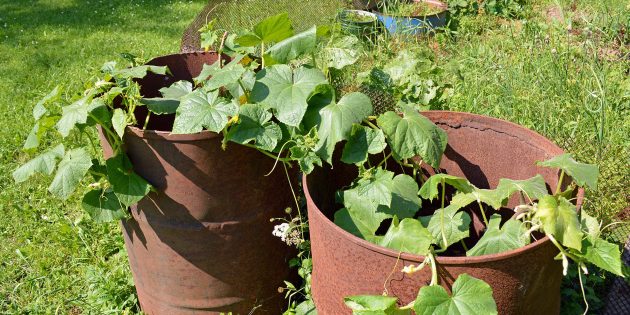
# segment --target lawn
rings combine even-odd
[[[30,157],[20,149],[32,125],[32,108],[38,100],[58,84],[69,96],[107,60],[123,61],[117,54],[127,52],[148,58],[178,51],[182,33],[207,2],[202,0],[186,1],[154,0],[134,1],[26,0],[20,1],[0,0],[0,215],[0,314],[101,314],[138,313],[138,308],[119,227],[115,224],[98,225],[91,222],[80,206],[80,193],[66,201],[58,201],[45,191],[50,179],[39,176],[21,185],[14,184],[10,173]],[[451,87],[447,100],[439,108],[479,113],[509,120],[532,129],[551,139],[583,161],[600,165],[600,189],[587,195],[586,210],[609,222],[630,217],[630,167],[630,29],[630,5],[624,0],[587,1],[547,0],[526,5],[518,18],[501,18],[487,15],[463,17],[456,32],[444,33],[418,42],[433,50],[436,64],[445,70],[434,79]],[[263,14],[281,11],[286,9],[299,10],[294,1],[250,0],[231,7],[222,6],[213,12],[222,27],[249,26]],[[335,9],[331,1],[314,1],[313,14],[298,14],[300,27],[326,19]],[[610,237],[619,242],[626,241],[630,228],[627,224],[612,230]],[[566,313],[581,308],[579,296],[570,296],[564,305]],[[604,296],[591,287],[590,300],[601,309]],[[44,147],[56,145],[58,138],[50,137]]]

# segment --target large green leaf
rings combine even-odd
[[[124,135],[125,127],[127,126],[126,115],[122,108],[116,108],[113,113],[111,121],[114,129],[117,135],[122,139]]]
[[[78,148],[66,152],[63,158],[59,164],[54,178],[48,189],[53,194],[65,200],[72,194],[92,165],[92,160],[88,152],[83,148]]]
[[[596,218],[589,215],[583,208],[580,212],[580,218],[581,230],[586,234],[589,239],[593,241],[599,237],[601,232],[599,223]]]
[[[89,102],[92,100],[86,96],[73,103],[62,108],[62,115],[56,125],[58,131],[63,137],[67,137],[72,129],[78,124],[86,124],[89,110],[88,109]]]
[[[461,274],[454,282],[452,288],[452,295],[449,296],[448,292],[441,286],[425,286],[421,288],[414,304],[414,310],[417,315],[452,315],[456,314],[479,315],[488,315],[497,314],[497,309],[496,304],[492,295],[492,288],[485,282],[465,274]]]
[[[539,162],[538,165],[549,167],[555,167],[562,170],[572,177],[575,182],[580,186],[587,186],[592,189],[596,189],[599,172],[598,166],[594,165],[577,162],[569,152],[564,154],[560,155],[543,162]]]
[[[321,84],[323,85],[318,85],[312,93],[308,100],[308,107],[303,119],[301,127],[302,129],[309,130],[313,128],[317,128],[321,123],[321,119],[320,110],[336,101],[336,94],[335,90],[333,86],[329,84]]]
[[[33,117],[37,120],[38,120],[48,113],[48,111],[45,106],[48,103],[56,100],[60,97],[60,93],[59,86],[56,86],[52,91],[45,96],[34,106],[33,111]]]
[[[85,124],[88,126],[93,126],[99,124],[106,126],[111,126],[112,113],[108,107],[105,103],[103,99],[99,98],[96,98],[91,100],[89,104],[87,109],[88,113],[88,116]]]
[[[406,107],[403,112],[403,118],[393,112],[388,112],[378,117],[377,121],[384,133],[396,159],[404,159],[419,156],[428,164],[435,168],[439,168],[440,162],[447,143],[447,136],[445,132],[434,124],[427,118],[421,115],[412,108]]]
[[[146,105],[148,110],[155,114],[161,115],[164,114],[172,114],[176,113],[177,108],[179,105],[181,98],[191,93],[193,89],[192,84],[188,81],[182,80],[174,83],[168,87],[161,88],[160,91],[163,97],[159,98],[143,98],[139,101],[143,104]]]
[[[621,253],[618,245],[606,241],[600,238],[590,239],[592,238],[585,238],[582,244],[582,251],[587,261],[601,268],[619,276],[623,276],[622,269]]]
[[[16,183],[24,182],[31,176],[36,173],[42,173],[48,175],[52,174],[57,164],[57,160],[62,158],[64,155],[64,148],[63,144],[60,144],[49,150],[48,150],[27,162],[15,170],[12,175]]]
[[[442,182],[451,186],[455,188],[457,191],[465,193],[472,191],[474,187],[467,179],[443,173],[441,173],[430,176],[426,182],[424,183],[419,191],[419,194],[422,198],[431,200],[438,197],[440,190]]]
[[[422,223],[432,234],[435,240],[439,242],[440,246],[444,249],[453,244],[469,236],[469,231],[471,219],[467,212],[460,211],[458,206],[454,205],[450,205],[445,208],[436,210],[433,215],[420,217],[419,219]],[[445,239],[447,244],[443,244]],[[441,233],[443,229],[445,233]]]
[[[201,74],[195,78],[195,82],[203,82],[204,88],[205,90],[210,91],[236,83],[241,79],[246,70],[240,63],[242,57],[234,59],[229,63],[222,67],[219,66],[220,62],[219,60],[209,66],[204,64]]]
[[[227,85],[225,87],[229,92],[232,96],[234,98],[239,100],[243,97],[247,96],[245,92],[251,91],[256,81],[256,75],[254,71],[247,69],[243,74],[240,79],[241,80]]]
[[[522,192],[532,200],[537,200],[548,194],[546,184],[544,178],[539,174],[531,178],[523,180],[500,179],[497,187],[497,191],[501,193],[503,198],[507,199],[514,193],[518,191]]]
[[[362,238],[368,240],[373,236],[378,226],[376,226],[376,222],[372,221],[370,217],[363,218],[362,216],[358,215],[351,215],[347,208],[343,208],[334,213],[334,220],[335,224],[343,229],[348,232],[354,235]],[[377,223],[380,225],[380,222]]]
[[[460,192],[453,196],[451,203],[452,205],[456,205],[461,208],[466,206],[473,202],[484,203],[492,207],[497,210],[503,206],[506,199],[506,195],[504,192],[497,189],[489,190],[491,189],[481,189],[474,187],[471,191],[466,193]]]
[[[388,210],[391,205],[392,197],[391,189],[394,173],[381,169],[376,169],[370,178],[362,179],[358,181],[356,187],[343,191],[343,202],[352,220],[362,233],[361,237],[365,238],[374,234],[382,221],[393,216]],[[341,222],[335,222],[341,227],[347,229]],[[413,215],[408,215],[404,217],[410,217]]]
[[[344,297],[344,303],[353,311],[353,315],[406,315],[410,314],[410,310],[401,310],[396,307],[397,298],[393,297],[378,295],[361,295],[357,296]]]
[[[46,116],[39,119],[35,124],[28,136],[23,146],[23,150],[29,150],[37,148],[39,145],[41,140],[47,132],[49,130],[54,127],[56,123],[59,116]]]
[[[398,52],[396,58],[394,58],[383,67],[383,71],[389,76],[391,80],[398,84],[399,84],[406,79],[413,77],[418,73],[425,73],[433,67],[433,62],[417,51],[410,49],[403,49]]]
[[[417,194],[418,188],[417,183],[411,176],[404,174],[399,174],[394,177],[391,184],[391,206],[389,212],[401,219],[414,216],[420,207],[422,202]]]
[[[310,69],[303,66],[293,70],[287,65],[278,64],[267,68],[257,73],[256,77],[257,79],[250,96],[250,100],[254,102],[265,103],[271,108],[275,110],[277,119],[282,122],[290,126],[298,126],[302,120],[307,109],[307,100],[316,87],[327,82],[326,78],[322,72],[316,69]]]
[[[282,13],[277,15],[269,17],[263,20],[254,26],[254,33],[258,35],[262,40],[264,42],[279,42],[293,35],[293,28],[290,20],[287,13]]]
[[[119,153],[119,154],[108,159],[106,163],[108,178],[118,199],[122,204],[126,208],[136,203],[149,193],[151,189],[151,185],[144,179],[138,175],[133,170],[133,165],[127,156],[123,153]]]
[[[272,151],[276,146],[282,137],[282,132],[279,126],[275,123],[271,121],[272,114],[260,104],[244,104],[240,108],[238,124],[229,129],[227,137],[228,140],[243,144],[253,142],[259,148],[268,151]]]
[[[175,114],[180,103],[179,99],[155,98],[143,98],[139,101],[144,105],[146,105],[148,110],[153,113],[158,115],[171,114]]]
[[[338,37],[334,38],[328,46],[324,47],[319,55],[324,60],[320,61],[329,68],[342,69],[347,66],[356,63],[360,56],[362,47],[358,38],[354,36],[348,35],[349,36]]]
[[[523,222],[513,219],[506,221],[500,228],[501,216],[497,214],[493,214],[490,219],[489,223],[486,230],[481,238],[474,247],[467,251],[467,256],[478,256],[490,254],[494,254],[520,248],[529,244],[529,235],[526,234],[527,229]]]
[[[344,95],[338,103],[332,103],[324,107],[319,111],[320,117],[320,124],[318,129],[319,141],[317,145],[316,150],[319,156],[330,164],[332,164],[332,157],[336,144],[341,141],[349,138],[354,123],[358,123],[372,114],[372,105],[369,97],[364,94],[357,92]]]
[[[377,154],[383,151],[387,144],[382,130],[378,129],[374,129],[358,124],[354,124],[347,142],[344,147],[341,159],[344,163],[351,164],[362,164],[367,160],[368,154]]]
[[[126,209],[118,199],[114,192],[110,190],[105,191],[101,190],[92,190],[84,195],[82,202],[82,207],[96,223],[103,223],[118,220],[125,218],[127,214]]]
[[[316,41],[317,37],[316,35],[317,27],[314,26],[308,30],[285,39],[279,42],[267,50],[264,55],[265,63],[267,66],[279,63],[285,64],[305,54],[311,53],[315,48],[317,43]]]
[[[205,92],[201,90],[196,90],[182,98],[180,105],[177,109],[172,133],[177,134],[181,134],[194,133],[202,131],[204,127],[209,130],[215,132],[221,131],[227,124],[230,118],[238,113],[238,105],[219,97],[219,91]]]
[[[163,98],[179,100],[182,97],[192,92],[193,88],[192,83],[183,79],[172,84],[168,87],[164,87],[159,90],[161,93]]]
[[[147,74],[149,72],[162,75],[170,74],[170,70],[165,66],[141,65],[143,66],[138,66],[114,71],[113,74],[115,77],[124,78],[130,78],[137,79],[144,78]]]
[[[256,46],[262,43],[279,42],[293,35],[293,28],[286,12],[278,15],[272,16],[265,19],[258,23],[254,28],[252,33],[249,33],[239,37],[235,41],[236,43],[243,46]]]
[[[417,185],[411,176],[401,174],[394,177],[394,173],[381,169],[370,170],[370,177],[360,179],[354,187],[343,192],[343,202],[346,208],[347,216],[344,212],[335,220],[336,224],[352,233],[360,231],[360,236],[365,238],[373,236],[383,220],[396,216],[401,219],[413,217],[418,210],[421,202],[416,194]]]
[[[396,250],[409,253],[421,255],[427,255],[434,241],[432,234],[417,220],[412,218],[405,218],[399,223],[393,222],[385,235],[380,241],[379,245]]]
[[[580,227],[580,222],[577,214],[575,205],[563,197],[556,197],[548,195],[541,198],[538,203],[534,218],[539,219],[542,224],[544,232],[553,236],[563,245],[577,250],[581,250],[583,234]]]

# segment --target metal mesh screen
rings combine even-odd
[[[210,0],[209,2],[185,31],[182,37],[181,48],[182,52],[200,51],[200,36],[198,30],[211,20],[216,19],[215,28],[229,31],[233,30],[253,27],[259,20],[271,15],[287,12],[292,21],[296,32],[302,31],[314,25],[329,23],[334,20],[339,10],[343,8],[350,8],[353,4],[347,0],[278,0],[274,1],[264,0]],[[376,115],[393,109],[395,104],[392,96],[378,89],[372,89],[366,86],[357,86],[352,83],[356,81],[356,75],[362,70],[357,67],[353,67],[344,71],[347,75],[334,77],[332,84],[342,95],[349,92],[360,91],[372,98]],[[251,10],[255,10],[257,19],[251,19]]]
[[[353,1],[343,0],[210,0],[183,34],[181,45],[182,52],[200,51],[200,38],[198,30],[209,21],[216,18],[215,27],[219,29],[232,30],[253,27],[259,20],[271,15],[287,12],[293,23],[297,33],[315,24],[324,24],[333,21],[339,9],[351,7]],[[609,240],[625,245],[624,260],[626,265],[630,265],[630,190],[630,172],[628,168],[628,159],[630,155],[630,147],[593,145],[583,139],[556,139],[566,151],[576,153],[580,160],[594,162],[600,166],[600,179],[599,190],[588,194],[586,208],[590,213],[602,214],[602,209],[620,209],[618,220],[626,222],[610,229],[608,235]],[[357,90],[368,95],[372,100],[377,114],[393,109],[395,104],[392,96],[378,89],[355,85],[357,74],[362,70],[355,66],[345,70],[344,76],[334,76],[333,84],[340,95]],[[607,299],[606,314],[630,314],[630,287],[624,279],[616,278],[612,284]],[[258,17],[253,20],[251,16]]]
[[[316,24],[323,24],[334,20],[338,10],[349,5],[347,0],[229,0],[211,0],[186,30],[182,38],[181,51],[185,52],[196,51],[200,49],[200,38],[198,30],[209,21],[216,19],[215,27],[219,29],[232,30],[252,27],[263,18],[276,14],[287,12],[292,21],[296,32],[300,32]],[[251,19],[253,14],[259,19]]]
[[[620,277],[614,279],[610,288],[606,302],[606,308],[604,314],[607,315],[625,315],[630,314],[630,285],[627,279],[619,278]],[[625,244],[623,259],[626,266],[630,266],[630,239],[629,237]],[[626,226],[624,229],[626,234],[630,234],[630,226]]]

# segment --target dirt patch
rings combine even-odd
[[[550,22],[560,22],[564,21],[565,17],[564,18],[564,13],[561,7],[557,5],[553,5],[553,6],[547,8],[545,12],[545,16],[547,21]]]

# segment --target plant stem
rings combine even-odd
[[[304,218],[302,215],[299,203],[294,189],[292,184],[290,175],[289,174],[287,169],[286,164],[282,163],[285,171],[286,178],[290,188],[296,207],[296,209],[300,218],[300,222],[304,222]],[[302,240],[306,239],[305,238],[304,233],[304,228],[300,226],[300,232]]]
[[[253,145],[245,143],[241,144],[242,145],[251,148],[255,149],[269,157],[279,161],[282,162],[289,162],[292,160],[289,158],[282,158],[278,156],[272,154],[264,150],[262,150]]]
[[[399,308],[399,310],[409,310],[413,309],[413,307],[415,303],[415,301],[413,301],[408,304]]]
[[[392,155],[391,151],[389,154],[385,156],[383,160],[377,165],[377,168],[384,164],[385,162],[386,164],[387,159],[392,156]]]
[[[485,213],[483,206],[478,200],[477,202],[479,206],[482,217],[483,220],[487,228],[488,224],[489,226],[489,221],[488,221],[486,216]]]
[[[469,250],[467,246],[463,240],[460,240],[460,242],[463,247],[465,251],[468,251]]]
[[[578,266],[578,275],[581,291],[582,295],[585,305],[585,310],[583,314],[584,315],[586,315],[588,311],[589,307],[589,306],[584,289],[583,281],[582,278],[581,263],[579,263]]]
[[[445,250],[448,246],[448,242],[445,235],[444,218],[445,195],[445,187],[446,187],[444,179],[441,179],[442,192],[441,197],[441,206],[440,225],[442,237],[444,244],[444,248]]]
[[[264,69],[265,67],[265,60],[264,56],[265,50],[265,46],[264,42],[265,41],[261,42],[261,68]]]
[[[316,68],[318,68],[316,58],[316,56],[314,52],[312,52],[311,55],[313,63],[314,68],[318,69]]]
[[[439,284],[439,282],[437,270],[437,266],[435,257],[433,253],[433,251],[430,251],[428,255],[430,261],[432,274],[431,281],[430,286],[437,285]]]
[[[121,146],[121,144],[118,138],[118,135],[114,134],[105,124],[92,114],[88,114],[97,124],[101,125],[103,131],[104,130],[107,136],[108,135],[109,135],[108,140],[113,141],[114,143],[114,147],[112,148],[114,152],[116,154]]]
[[[221,58],[221,53],[222,55],[223,51],[225,40],[229,32],[225,31],[222,37],[219,48],[218,49],[219,58]],[[221,65],[221,62],[219,62],[219,65]]]
[[[379,129],[378,126],[374,125],[373,123],[366,119],[364,119],[363,122],[373,129]]]
[[[87,137],[94,152],[94,154],[97,154],[98,152],[98,150],[93,140],[90,135],[86,133],[85,136]],[[85,132],[84,130],[83,132]]]
[[[143,126],[143,131],[145,131],[147,127],[151,114],[151,113],[149,110]]]
[[[244,86],[244,85],[241,78],[239,78],[238,81],[239,85],[243,91],[244,94],[247,100],[248,103],[250,99],[249,91],[248,93],[247,89]]]
[[[560,251],[563,254],[574,261],[575,262],[579,264],[579,263],[581,260],[576,257],[565,250],[552,235],[547,234],[547,235],[552,242]]]
[[[561,171],[556,188],[554,195],[557,195],[561,190],[561,186],[564,178],[564,174],[565,174],[564,170],[561,170]]]

